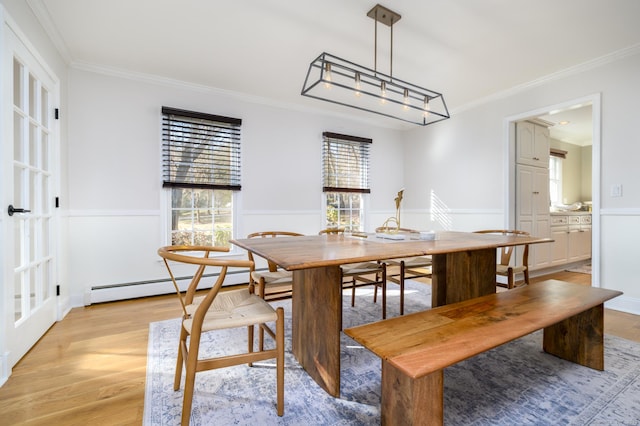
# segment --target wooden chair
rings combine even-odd
[[[400,315],[404,315],[404,298],[405,280],[424,277],[431,278],[432,274],[432,260],[431,256],[416,256],[416,257],[393,259],[388,259],[384,261],[389,266],[397,267],[397,272],[392,274],[388,274],[388,280],[399,285],[400,287]]]
[[[355,301],[356,287],[374,285],[374,303],[377,303],[377,291],[378,287],[382,287],[382,318],[386,319],[386,265],[382,262],[362,262],[360,263],[341,265],[341,280],[343,284],[343,288],[351,288],[352,292],[352,297],[351,306],[355,307]],[[319,235],[328,234],[344,234],[344,228],[328,228],[319,231]]]
[[[327,228],[320,231],[319,230],[319,235],[330,234],[328,235],[344,234],[345,230],[344,228]]]
[[[292,272],[281,269],[277,264],[267,260],[268,267],[268,271],[256,271],[255,267],[250,270],[250,287],[255,289],[255,293],[264,299],[276,299],[290,296],[292,289]],[[249,234],[246,238],[265,238],[292,237],[303,236],[303,234],[285,231],[265,231],[263,232],[257,232]],[[248,251],[248,257],[250,261],[254,261],[254,254]]]
[[[250,366],[255,362],[276,357],[277,413],[281,417],[284,413],[284,308],[273,309],[268,303],[245,288],[236,290],[220,291],[229,267],[253,268],[253,261],[210,258],[210,253],[229,251],[224,247],[198,246],[168,246],[158,249],[158,254],[162,257],[179,297],[183,312],[182,322],[174,382],[174,391],[180,388],[183,364],[186,370],[186,374],[181,425],[188,425],[190,420],[196,372],[246,363]],[[244,327],[248,328],[248,352],[206,359],[199,359],[199,347],[202,334],[228,328]],[[170,265],[173,262],[184,264],[196,265],[197,269],[185,294],[181,293]],[[196,289],[207,267],[215,267],[220,269],[218,278],[205,296],[195,297]],[[254,351],[253,338],[255,324],[275,340],[275,349]],[[266,323],[275,322],[275,333]]]
[[[377,303],[377,288],[382,287],[382,318],[386,319],[386,291],[387,271],[385,262],[377,261],[379,262],[365,262],[341,265],[341,273],[343,288],[351,288],[352,292],[352,297],[351,306],[355,307],[355,297],[356,287],[374,285],[374,303]]]
[[[432,260],[431,256],[418,256],[408,258],[388,259],[384,260],[388,267],[397,267],[397,272],[387,275],[387,280],[400,285],[400,315],[404,315],[404,296],[405,280],[424,277],[430,278],[432,274]],[[409,236],[412,234],[419,234],[419,231],[406,228],[394,228],[380,227],[376,229],[376,233],[385,232],[396,232],[406,234]]]
[[[515,274],[522,273],[524,277],[524,284],[528,286],[529,282],[528,257],[529,245],[524,245],[522,264],[517,266],[510,265],[511,261],[511,257],[515,247],[513,246],[499,248],[499,263],[497,264],[496,271],[497,276],[503,276],[507,277],[507,284],[503,283],[496,280],[496,285],[510,289],[515,288]],[[489,234],[513,235],[530,236],[528,232],[517,230],[482,230],[474,232],[478,233]]]

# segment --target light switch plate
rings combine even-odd
[[[622,184],[615,184],[611,186],[611,193],[610,191],[611,197],[622,197]]]

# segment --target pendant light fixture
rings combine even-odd
[[[424,126],[450,118],[448,110],[442,94],[393,77],[393,26],[402,16],[378,4],[366,14],[375,21],[374,38],[374,69],[365,67],[324,52],[310,63],[301,94],[305,96],[349,107]],[[377,71],[377,26],[379,22],[390,27],[390,66],[388,75]]]

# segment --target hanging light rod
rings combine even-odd
[[[400,20],[400,15],[378,4],[366,14],[375,21],[374,38],[374,70],[324,52],[310,63],[301,94],[305,96],[357,109],[424,126],[450,118],[448,110],[442,94],[393,77],[393,24]],[[390,27],[391,46],[389,75],[377,71],[377,26],[378,22]]]

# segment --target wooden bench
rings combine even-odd
[[[386,425],[443,424],[443,369],[471,357],[544,328],[543,348],[546,352],[576,363],[599,370],[604,370],[603,318],[605,301],[618,296],[622,292],[550,280],[433,309],[344,330],[346,334],[380,357],[382,361],[381,399],[381,424]]]

